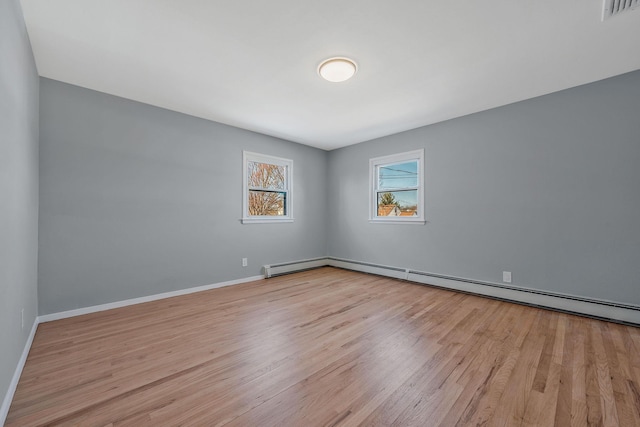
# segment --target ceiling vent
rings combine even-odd
[[[610,18],[620,14],[624,12],[628,12],[634,9],[638,6],[640,0],[604,0],[603,8],[602,21],[604,21]]]

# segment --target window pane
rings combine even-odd
[[[273,190],[286,190],[286,166],[282,166],[264,163],[249,161],[247,166],[248,180],[248,185],[253,188],[259,188]]]
[[[406,190],[404,191],[382,192],[377,192],[377,216],[404,216],[409,217],[414,216],[418,216],[417,206],[418,190]]]
[[[389,189],[393,189],[411,187],[418,187],[418,162],[415,160],[404,163],[378,166],[378,189],[382,190]]]
[[[264,191],[250,190],[248,204],[249,215],[256,216],[286,216],[286,192]]]

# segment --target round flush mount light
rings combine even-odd
[[[339,57],[333,57],[324,61],[319,65],[318,70],[319,75],[327,81],[336,83],[345,81],[351,78],[357,71],[357,66],[355,62],[349,58]]]

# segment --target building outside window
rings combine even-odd
[[[417,150],[408,152],[370,159],[370,221],[385,223],[408,223],[425,224],[424,205],[424,150]]]

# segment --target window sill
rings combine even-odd
[[[240,220],[242,224],[263,223],[293,223],[295,219],[291,218],[241,218]]]
[[[384,224],[405,224],[422,225],[426,224],[427,220],[415,219],[401,219],[403,220],[397,219],[369,219],[370,224],[371,223]]]

